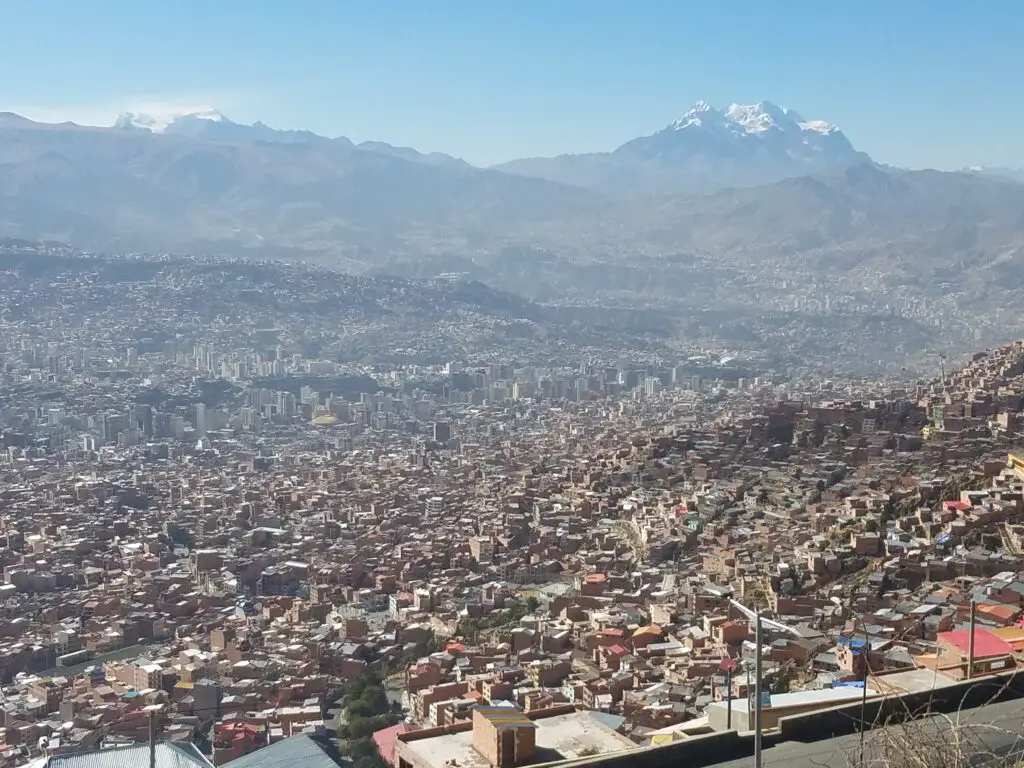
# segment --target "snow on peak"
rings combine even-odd
[[[777,106],[769,102],[762,102],[752,105],[731,104],[724,114],[732,121],[740,126],[748,133],[761,133],[776,128],[784,130],[800,123],[802,119],[795,113],[788,109]]]
[[[218,110],[208,107],[174,107],[143,112],[123,112],[116,121],[115,127],[122,128],[130,128],[148,130],[154,133],[163,133],[171,125],[179,120],[190,119],[201,119],[216,122],[221,122],[227,120]]]
[[[702,100],[695,104],[680,118],[672,123],[670,127],[676,130],[680,130],[692,126],[702,126],[705,120],[717,111],[707,102]]]
[[[826,135],[839,131],[838,127],[834,124],[825,121],[815,120],[805,121],[799,123],[801,130],[810,131]]]
[[[817,120],[806,121],[793,110],[765,101],[750,105],[732,104],[721,113],[704,101],[700,101],[681,118],[672,123],[669,127],[677,131],[692,127],[713,127],[726,130],[736,135],[752,134],[757,135],[773,130],[798,133],[809,132],[826,135],[839,131],[836,126],[828,122]]]

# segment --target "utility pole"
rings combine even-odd
[[[862,614],[854,614],[855,623],[853,637],[851,641],[851,652],[858,655],[864,667],[862,677],[863,684],[860,710],[859,735],[859,763],[864,764],[864,749],[866,722],[867,685],[869,666],[869,641]],[[860,626],[860,630],[863,634],[863,642],[858,650],[856,646],[857,640],[857,622]]]
[[[860,652],[861,657],[864,668],[862,678],[862,691],[860,715],[859,750],[860,758],[859,762],[863,765],[866,722],[866,713],[868,682],[869,668],[869,660],[867,638],[865,633],[865,644]]]
[[[748,702],[747,717],[747,723],[744,730],[749,729],[749,703],[752,690],[753,690],[751,680],[751,667],[748,660],[743,661],[746,674],[746,684],[745,689]]]
[[[731,730],[732,712],[733,684],[733,669],[731,665],[727,672],[727,730]]]
[[[734,659],[727,655],[722,661],[719,668],[726,673],[726,680],[727,688],[726,692],[727,714],[727,730],[731,730],[732,716],[733,680],[733,673],[737,665]]]
[[[755,679],[755,739],[754,743],[755,759],[755,768],[762,768],[762,699],[761,695],[762,685],[762,628],[760,610],[755,612]]]
[[[149,768],[156,768],[156,722],[155,717],[156,711],[152,709],[148,712],[149,718]]]
[[[970,605],[970,628],[968,662],[967,674],[966,675],[967,679],[972,679],[974,674],[975,664],[975,643],[976,621],[976,601],[972,599]]]

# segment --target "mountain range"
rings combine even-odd
[[[396,248],[405,240],[421,243],[490,232],[510,222],[521,224],[593,211],[594,195],[547,182],[473,167],[456,159],[373,142],[357,146],[347,139],[329,139],[303,132],[275,131],[260,124],[245,126],[208,116],[185,115],[163,123],[140,115],[123,115],[112,128],[39,123],[9,113],[0,115],[0,237],[55,240],[89,248],[138,251],[199,249],[217,252],[269,247],[335,251],[365,247]]]
[[[1024,168],[992,167],[976,167],[965,170],[971,173],[996,177],[1024,183]]]
[[[124,111],[117,119],[113,127],[122,131],[143,131],[148,133],[187,137],[205,141],[234,143],[249,142],[300,144],[360,149],[389,155],[406,160],[434,165],[451,164],[469,168],[469,164],[445,154],[436,152],[424,154],[407,147],[397,147],[383,142],[367,141],[356,145],[346,137],[328,138],[306,130],[286,130],[274,129],[260,122],[249,125],[234,122],[215,109],[202,109],[159,115]]]
[[[0,238],[47,239],[98,250],[198,252],[316,258],[351,269],[386,270],[417,261],[426,270],[493,268],[490,258],[516,251],[580,263],[613,263],[617,258],[679,252],[800,257],[818,269],[832,269],[821,253],[880,253],[897,246],[931,260],[929,268],[969,258],[1019,261],[1024,233],[1024,189],[1007,173],[906,171],[878,166],[834,125],[765,102],[717,109],[702,101],[658,132],[628,141],[610,152],[519,160],[483,169],[451,156],[385,144],[235,123],[213,109],[165,115],[123,114],[109,127],[38,123],[10,113],[0,113]],[[879,269],[895,268],[881,259]]]
[[[497,166],[499,170],[617,194],[638,195],[710,191],[729,186],[768,183],[786,177],[870,162],[870,156],[856,150],[838,127],[822,120],[806,120],[794,111],[765,102],[753,105],[732,104],[723,111],[701,101],[679,118],[654,134],[626,142],[612,152],[517,160]]]
[[[702,101],[660,131],[628,141],[610,152],[521,159],[493,166],[493,170],[599,191],[618,196],[706,192],[730,186],[769,183],[782,178],[872,161],[867,154],[856,150],[838,127],[823,120],[806,120],[792,110],[767,102],[750,105],[733,104],[721,111]],[[114,124],[116,129],[186,137],[215,142],[265,142],[355,148],[431,165],[469,165],[443,153],[422,154],[414,149],[370,141],[355,145],[347,137],[327,138],[308,131],[276,130],[260,122],[248,126],[233,122],[215,109],[206,109],[158,116],[124,112]]]

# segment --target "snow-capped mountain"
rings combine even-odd
[[[802,117],[792,110],[766,102],[750,105],[731,104],[724,112],[719,111],[704,101],[699,101],[684,116],[670,124],[669,128],[677,131],[692,128],[706,128],[724,130],[737,136],[744,134],[761,134],[771,130],[788,131],[808,131],[821,134],[828,134],[838,131],[836,125],[823,121],[805,121]]]
[[[728,186],[758,184],[835,167],[845,167],[871,161],[867,155],[856,150],[838,127],[823,120],[807,120],[795,111],[766,102],[749,105],[733,104],[721,110],[702,100],[658,132],[626,142],[612,152],[521,160],[499,166],[500,170],[623,194],[653,194],[681,191],[706,191]]]
[[[843,133],[833,124],[820,120],[806,120],[795,111],[766,102],[750,105],[733,104],[721,111],[702,101],[657,133],[629,141],[612,154],[632,156],[644,160],[658,160],[712,170],[718,165],[747,167],[752,181],[765,181],[768,177],[792,175],[831,166],[843,166],[867,161],[867,156],[855,150]]]
[[[234,122],[214,108],[182,108],[150,113],[138,112],[124,112],[117,118],[114,128],[125,130],[145,130],[155,134],[177,135],[218,142],[261,141],[279,143],[301,143],[317,141],[333,141],[309,131],[276,130],[260,122],[249,125]],[[351,144],[348,139],[343,137],[334,141]]]
[[[216,109],[205,107],[201,108],[182,108],[162,110],[157,112],[135,112],[127,111],[120,114],[115,123],[114,128],[147,130],[153,133],[164,133],[178,124],[199,120],[217,123],[226,121],[225,117]]]
[[[179,109],[148,113],[138,112],[125,112],[119,116],[113,127],[118,130],[144,131],[155,134],[184,136],[205,141],[232,143],[255,141],[268,143],[303,144],[327,142],[333,151],[355,149],[355,145],[346,137],[329,138],[306,130],[284,130],[272,128],[258,121],[250,125],[234,122],[212,107],[195,109]],[[358,150],[390,156],[427,165],[470,167],[465,162],[441,153],[421,153],[408,147],[396,147],[383,142],[367,141],[358,145]]]

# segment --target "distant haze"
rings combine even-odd
[[[820,110],[757,103],[698,103],[659,128],[601,152],[525,159],[489,169],[420,149],[240,122],[209,108],[157,114],[125,112],[107,127],[44,124],[5,112],[0,120],[0,239],[61,242],[94,251],[188,254],[311,261],[359,275],[410,278],[455,274],[545,304],[587,306],[596,318],[615,308],[629,308],[641,335],[650,309],[662,313],[658,333],[717,339],[758,348],[788,349],[794,342],[827,358],[842,337],[846,355],[900,367],[938,343],[951,352],[1024,333],[1018,300],[1024,289],[1024,187],[1011,171],[907,171],[877,163]]]
[[[682,249],[718,253],[765,250],[781,256],[822,248],[929,247],[933,257],[965,251],[998,254],[1001,264],[1020,248],[1024,226],[1024,188],[1008,173],[909,173],[877,165],[818,111],[804,113],[765,102],[717,106],[700,102],[663,128],[605,152],[521,160],[486,170],[450,156],[375,141],[356,144],[347,138],[238,123],[216,110],[160,115],[124,112],[110,128],[36,123],[9,112],[0,116],[0,237],[55,240],[86,248],[147,251],[175,250],[230,254],[316,256],[355,269],[406,258],[485,252],[514,245],[552,250],[565,258],[593,259],[597,253],[646,253]]]
[[[415,252],[434,249],[439,244],[497,243],[506,238],[550,244],[550,238],[611,216],[633,222],[630,199],[701,194],[729,187],[771,183],[792,176],[831,171],[872,162],[870,157],[855,149],[837,126],[767,102],[716,108],[701,102],[658,132],[631,140],[610,152],[521,160],[488,171],[450,156],[372,141],[356,144],[345,137],[324,137],[308,131],[276,130],[260,122],[244,125],[211,108],[161,113],[123,112],[109,128],[40,123],[12,113],[0,114],[0,160],[7,170],[0,178],[0,236],[58,240],[85,247],[142,250],[180,249],[245,250],[284,247],[339,254],[365,247]]]

